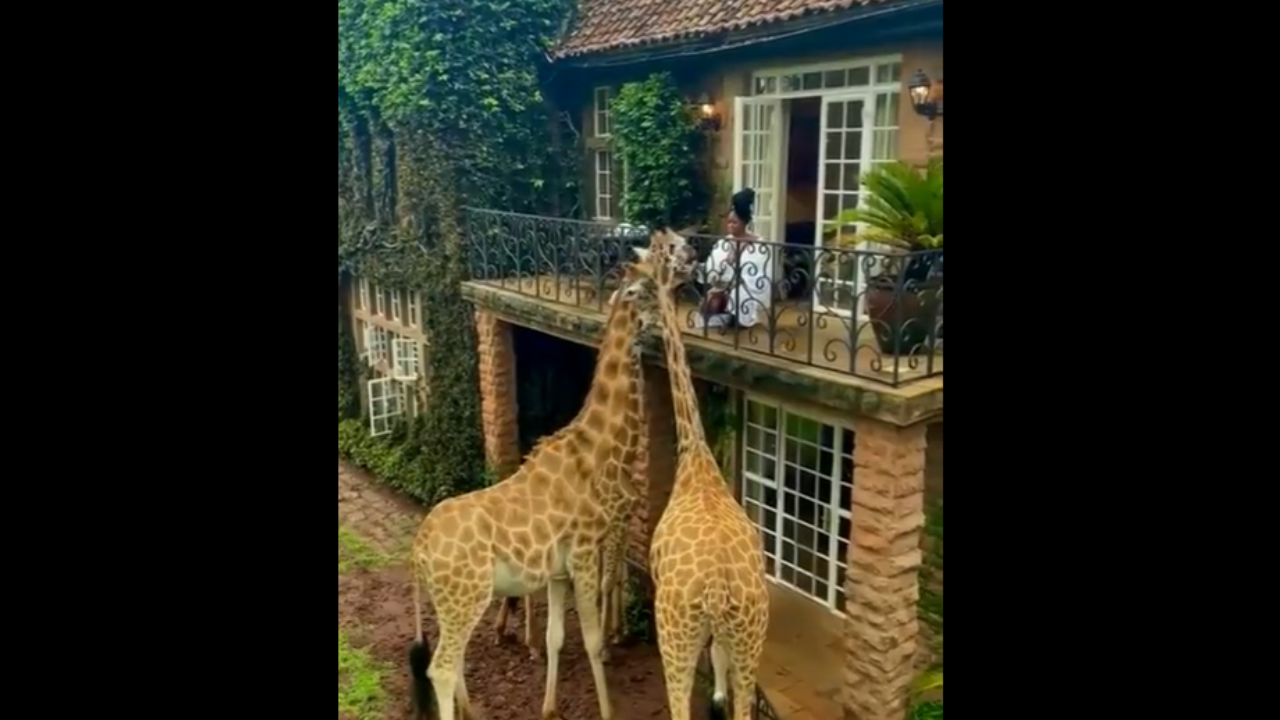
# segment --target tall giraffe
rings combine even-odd
[[[603,667],[599,596],[601,554],[611,529],[621,521],[616,510],[638,496],[629,479],[639,443],[643,372],[639,344],[642,329],[654,323],[651,270],[642,275],[635,265],[625,266],[622,287],[610,301],[610,313],[589,395],[580,413],[568,426],[539,442],[516,473],[498,485],[438,504],[424,520],[413,544],[414,592],[417,635],[410,657],[419,717],[427,717],[431,703],[439,704],[439,720],[455,720],[455,699],[463,717],[474,717],[465,678],[465,650],[494,597],[524,597],[545,587],[548,595],[547,646],[547,680],[542,717],[557,718],[556,701],[560,652],[564,642],[564,613],[567,593],[572,586],[603,720],[614,718]],[[428,668],[421,602],[424,586],[433,601],[441,638]]]
[[[729,689],[732,681],[733,720],[749,720],[758,669],[769,626],[770,602],[761,534],[731,493],[705,435],[681,331],[674,291],[678,276],[688,269],[690,249],[682,236],[664,230],[653,234],[650,249],[637,251],[644,269],[654,271],[678,437],[678,458],[674,491],[653,535],[650,566],[656,588],[655,611],[672,720],[689,720],[697,663],[710,638],[715,679],[712,717],[727,717]]]

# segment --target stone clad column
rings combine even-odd
[[[922,564],[921,537],[924,524],[924,476],[926,449],[926,427],[898,428],[873,419],[855,420],[856,437],[855,456],[856,470],[853,515],[853,534],[850,547],[846,631],[847,653],[844,703],[846,720],[904,720],[915,671],[914,664],[920,637],[918,614],[920,571]]]
[[[503,479],[516,471],[521,463],[519,443],[516,368],[513,328],[493,315],[478,309],[475,318],[478,340],[479,370],[484,438],[487,464]]]

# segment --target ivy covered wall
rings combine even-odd
[[[481,432],[473,310],[459,292],[466,273],[460,218],[463,204],[525,212],[556,213],[576,189],[576,150],[560,141],[555,113],[544,99],[539,76],[551,41],[558,35],[574,3],[570,0],[338,0],[339,389],[339,451],[395,485],[430,503],[487,483]],[[353,418],[352,393],[359,392],[359,372],[341,316],[353,272],[381,286],[419,291],[423,304],[423,326],[430,343],[424,370],[430,398],[420,418],[397,429],[390,438],[369,439],[365,423]]]

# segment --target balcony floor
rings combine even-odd
[[[753,329],[725,330],[720,329],[694,330],[692,321],[698,312],[696,303],[681,300],[681,318],[688,328],[684,335],[721,346],[726,353],[755,358],[768,357],[830,371],[847,376],[851,375],[887,383],[893,383],[895,368],[899,375],[899,383],[942,374],[943,356],[941,350],[931,359],[926,355],[894,362],[893,358],[881,354],[870,324],[863,324],[855,342],[852,328],[855,321],[833,315],[811,314],[807,305],[794,301],[780,304],[774,311],[778,313],[777,328],[771,339],[769,329],[762,326]],[[601,316],[605,314],[602,308],[608,298],[601,300],[593,287],[579,290],[569,279],[544,276],[536,278],[478,281],[473,283],[520,294],[527,297]]]

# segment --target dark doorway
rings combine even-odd
[[[526,328],[516,327],[514,333],[517,374],[520,446],[522,454],[527,454],[538,440],[563,428],[577,415],[589,391],[595,367],[596,352],[590,348]]]

